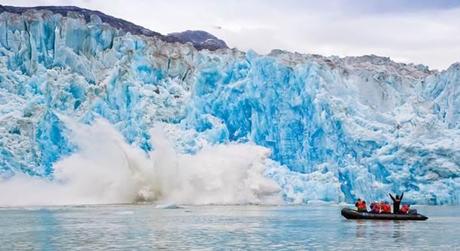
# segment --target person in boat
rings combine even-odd
[[[407,204],[403,204],[399,211],[401,214],[408,214],[410,210],[410,205]]]
[[[382,202],[381,207],[381,213],[390,214],[391,212],[391,207],[388,201],[384,201],[386,202]]]
[[[380,213],[380,203],[376,201],[375,201],[370,205],[371,211],[372,213],[376,213],[376,214]]]
[[[374,212],[375,204],[376,202],[372,202],[370,205],[371,213],[376,213]]]
[[[390,192],[389,195],[391,198],[393,202],[393,213],[399,213],[400,208],[400,204],[404,194],[404,192],[399,196],[400,195],[396,195],[396,197],[393,197],[393,196]]]
[[[367,212],[367,208],[366,203],[365,201],[360,199],[359,197],[357,201],[355,204],[356,208],[357,206],[357,211],[360,212]]]

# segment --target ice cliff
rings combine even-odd
[[[162,124],[178,152],[194,155],[204,146],[232,143],[253,143],[271,149],[271,160],[266,160],[265,175],[279,184],[284,201],[298,203],[317,200],[350,202],[359,196],[370,200],[386,198],[388,192],[406,192],[406,198],[411,202],[430,204],[460,204],[460,64],[455,64],[443,72],[429,70],[427,66],[396,63],[387,58],[375,56],[349,57],[342,58],[299,54],[276,50],[265,56],[233,49],[219,48],[197,50],[192,43],[184,43],[147,32],[136,32],[112,24],[97,13],[84,13],[78,8],[61,12],[45,8],[17,11],[3,7],[0,20],[0,172],[3,182],[21,173],[52,180],[55,174],[54,164],[79,150],[70,137],[62,116],[67,116],[89,125],[102,116],[122,134],[125,141],[146,153],[155,151],[150,130],[153,126]]]

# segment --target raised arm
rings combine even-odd
[[[395,201],[395,199],[391,194],[390,192],[389,195],[391,197],[392,201]]]
[[[403,191],[400,197],[400,200],[402,200],[404,195],[404,193]]]

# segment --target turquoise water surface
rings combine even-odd
[[[49,207],[41,208],[0,208],[0,250],[150,250],[154,249],[179,250],[354,250],[391,250],[395,248],[402,250],[460,250],[460,207],[418,207],[419,212],[429,216],[429,220],[421,222],[375,221],[356,221],[344,219],[340,214],[340,206],[186,206],[174,209],[161,209],[151,205],[106,205],[100,206]]]

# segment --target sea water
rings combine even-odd
[[[381,221],[347,220],[340,215],[341,207],[336,205],[305,206],[162,206],[140,204],[132,205],[77,206],[65,207],[0,208],[0,250],[150,250],[154,249],[179,250],[346,250],[381,250],[385,249],[416,250],[460,250],[460,207],[418,207],[418,211],[430,217],[424,222],[406,221]]]

